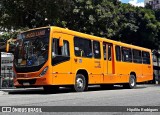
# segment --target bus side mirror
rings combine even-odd
[[[6,51],[7,52],[9,52],[9,48],[10,44],[9,45],[10,41],[8,40],[7,39]]]
[[[63,45],[63,39],[61,38],[59,38],[59,47],[62,47]]]
[[[7,40],[6,47],[6,52],[9,52],[13,51],[14,48],[16,44],[16,40],[11,38],[12,39]]]

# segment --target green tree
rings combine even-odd
[[[69,28],[70,29],[90,34],[103,37],[136,45],[150,48],[154,49],[160,46],[159,40],[160,42],[160,15],[159,10],[154,11],[148,8],[150,7],[145,8],[132,6],[129,4],[123,4],[117,0],[46,0],[0,0],[0,30],[3,31],[11,32],[25,27],[30,28],[52,25]]]
[[[116,40],[117,40],[131,44],[132,44],[144,47],[151,48],[153,49],[158,47],[159,46],[155,43],[157,40],[157,36],[159,26],[159,22],[156,20],[155,15],[153,10],[143,8],[139,7],[135,7],[128,4],[120,4],[119,11],[117,15],[120,17],[118,21],[119,31],[114,38]]]
[[[66,19],[66,27],[70,28],[71,29],[95,35],[104,37],[108,37],[110,38],[116,34],[116,28],[118,27],[117,23],[118,17],[116,14],[117,14],[117,10],[118,8],[112,3],[114,2],[110,2],[107,0],[75,0],[74,3],[73,12],[69,13],[71,15],[65,15],[68,16],[64,19]]]
[[[0,5],[1,5],[0,8],[0,24],[1,30],[5,30],[6,29],[11,30],[11,29],[15,30],[24,27],[28,27],[30,28],[44,26],[50,25],[54,25],[61,26],[62,24],[60,19],[62,19],[62,18],[70,8],[68,6],[73,2],[69,0],[29,0],[1,0]]]

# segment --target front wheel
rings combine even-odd
[[[130,75],[129,82],[130,83],[124,84],[125,89],[126,88],[132,89],[136,87],[136,77],[134,75]]]
[[[88,86],[87,85],[86,79],[83,74],[77,74],[76,77],[75,81],[74,90],[78,92],[83,92],[83,91],[87,90]]]

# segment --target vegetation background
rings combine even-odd
[[[3,32],[0,36],[0,42],[5,44],[7,39],[15,37],[19,32],[27,29],[51,25],[68,28],[73,30],[106,38],[115,40],[144,47],[157,50],[160,49],[160,10],[153,10],[151,6],[147,5],[145,8],[141,7],[136,7],[129,4],[124,4],[116,0],[0,0],[0,31]]]

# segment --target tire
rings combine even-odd
[[[59,89],[59,87],[57,86],[43,86],[44,91],[47,93],[54,93],[58,91]]]
[[[130,83],[124,84],[124,86],[125,88],[132,89],[136,87],[136,77],[134,75],[130,75],[129,82]]]
[[[77,74],[76,77],[74,86],[74,90],[77,92],[82,92],[87,90],[88,89],[88,85],[87,84],[86,79],[83,74]]]

